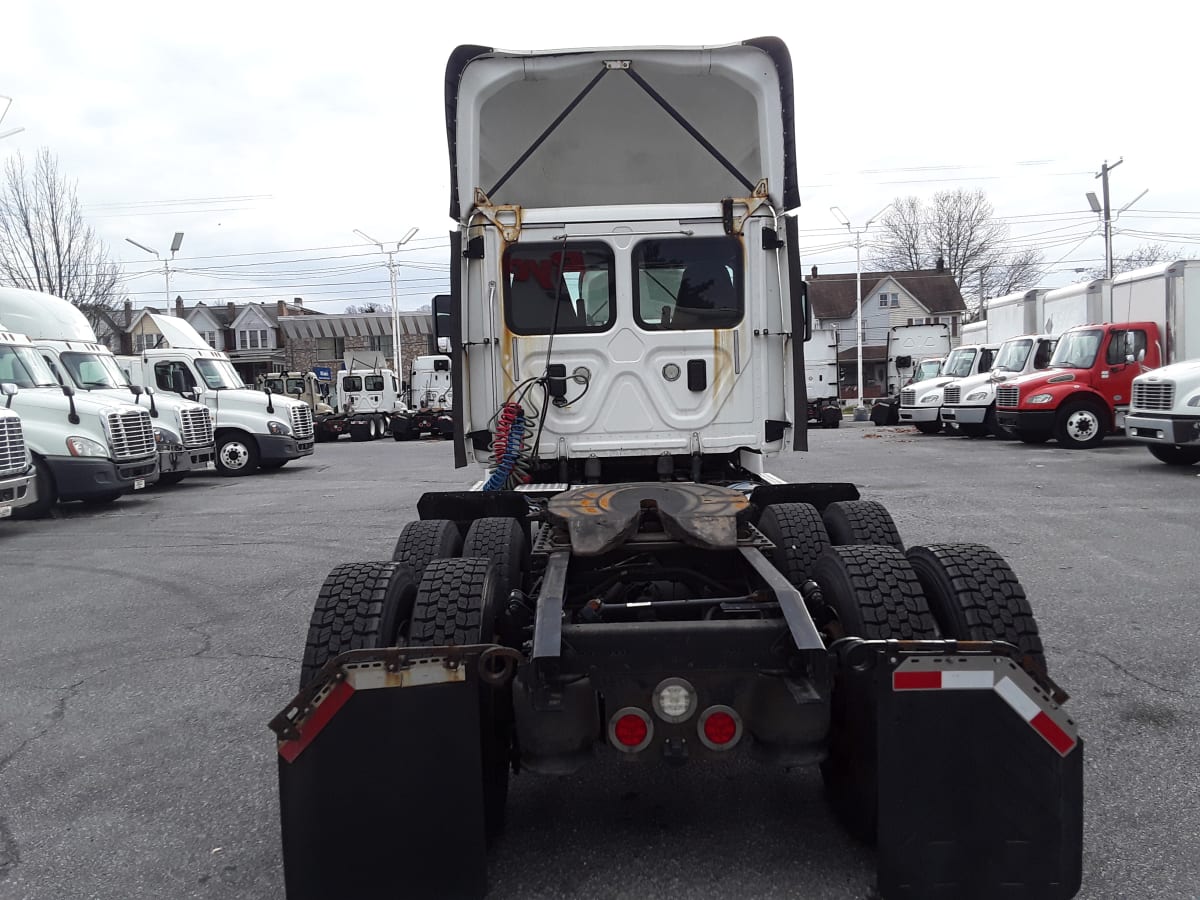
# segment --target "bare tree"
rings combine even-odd
[[[84,223],[76,193],[76,185],[60,176],[56,159],[47,149],[41,149],[30,169],[20,153],[7,160],[0,189],[0,283],[55,295],[76,305],[95,326],[103,311],[115,308],[118,303],[117,285],[119,270],[92,227]]]
[[[1113,258],[1113,275],[1132,270],[1148,267],[1181,259],[1194,257],[1184,257],[1178,250],[1161,243],[1140,245],[1126,255]],[[1101,266],[1090,270],[1084,276],[1089,279],[1100,279],[1105,277],[1105,268]]]
[[[389,311],[388,307],[381,303],[372,301],[357,306],[352,304],[345,307],[345,313],[350,314],[362,314],[381,313]]]
[[[947,272],[955,278],[967,304],[970,317],[977,314],[982,298],[1002,295],[1037,283],[1043,273],[1042,254],[1033,248],[1009,250],[1009,226],[995,219],[993,206],[982,191],[957,190],[937,192],[928,204],[913,196],[897,198],[881,221],[881,235],[872,244],[873,264],[883,269],[896,271],[934,268],[941,258]]]

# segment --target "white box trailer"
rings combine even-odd
[[[1047,291],[1042,300],[1039,314],[1042,324],[1041,328],[1036,327],[1022,333],[1040,333],[1056,335],[1079,325],[1113,322],[1112,283],[1106,279],[1095,279]]]
[[[1128,272],[1113,278],[1113,311],[1123,319],[1155,321],[1154,314],[1160,310],[1165,316],[1163,358],[1167,365],[1135,377],[1132,383],[1130,408],[1125,423],[1127,436],[1145,443],[1156,458],[1170,465],[1192,465],[1200,461],[1200,260],[1182,260],[1159,266]]]
[[[986,342],[1001,343],[1015,337],[1040,333],[1044,300],[1049,291],[1043,287],[1008,294],[988,300],[986,318],[983,322],[986,326]]]

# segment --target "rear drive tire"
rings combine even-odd
[[[943,635],[959,640],[1004,641],[1013,644],[1042,674],[1047,671],[1045,654],[1033,613],[1021,583],[1007,562],[993,548],[977,544],[935,544],[910,548],[907,557],[917,576],[932,613]]]
[[[890,514],[882,504],[875,501],[856,500],[832,502],[828,505],[823,514],[824,523],[832,544],[840,546],[851,545],[879,545],[893,547],[903,552],[904,546],[897,528]]]
[[[818,510],[812,504],[791,502],[769,505],[761,514],[757,528],[775,545],[775,549],[768,554],[777,570],[783,574],[789,582],[798,588],[811,578],[816,560],[832,543]]]
[[[436,559],[427,567],[418,590],[409,631],[409,645],[416,647],[489,643],[493,642],[495,620],[503,599],[499,592],[495,564],[487,558]],[[503,830],[511,762],[512,726],[511,684],[502,689],[493,689],[481,684],[480,705],[480,729],[485,828],[490,840]]]
[[[329,660],[346,651],[402,645],[417,593],[418,580],[408,568],[396,562],[365,562],[339,565],[332,570],[320,589],[311,618],[301,670],[300,687],[304,687]]]
[[[936,624],[923,596],[917,576],[901,552],[890,546],[840,546],[827,549],[816,562],[814,579],[821,588],[823,600],[836,615],[844,635],[875,639],[919,640],[937,637]],[[844,827],[859,840],[872,845],[876,839],[878,819],[878,789],[876,763],[875,689],[848,678],[837,678],[831,702],[829,754],[821,766],[829,802]]]
[[[990,431],[985,424],[967,423],[958,425],[963,435],[969,438],[983,438],[989,435]]]
[[[1185,467],[1193,465],[1200,461],[1200,447],[1187,447],[1176,445],[1169,445],[1149,444],[1147,446],[1150,453],[1158,460],[1168,465]]]
[[[913,423],[920,433],[927,435],[932,435],[937,434],[943,430],[943,423],[939,420],[935,422],[919,422]]]
[[[13,510],[13,519],[29,520],[48,517],[58,498],[56,484],[48,465],[39,457],[33,456],[32,460],[35,474],[33,488],[37,499],[32,503]]]
[[[488,558],[495,564],[494,578],[503,604],[513,590],[523,589],[525,573],[529,570],[530,548],[523,527],[517,519],[502,517],[487,517],[473,521],[462,543],[461,556],[465,558]]]
[[[419,520],[406,523],[398,538],[391,558],[408,566],[419,580],[430,562],[436,559],[453,558],[461,555],[462,540],[457,526],[449,520]]]

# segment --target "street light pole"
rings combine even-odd
[[[396,243],[396,247],[391,250],[386,249],[383,243],[374,239],[359,229],[352,229],[355,233],[378,247],[381,252],[387,256],[391,302],[391,312],[393,343],[393,361],[398,379],[403,383],[404,375],[402,363],[402,358],[400,328],[400,318],[398,304],[398,282],[394,255],[399,251],[400,247],[407,243],[418,231],[418,227],[413,227]]]
[[[142,250],[155,256],[163,265],[167,306],[168,312],[170,311],[171,303],[170,272],[170,264],[181,245],[184,233],[175,233],[170,248],[170,259],[165,259],[156,251],[130,238],[126,238],[126,241]]]
[[[865,408],[864,397],[863,354],[862,297],[862,283],[861,256],[862,236],[869,228],[872,223],[891,207],[890,203],[874,215],[858,230],[853,229],[849,220],[838,206],[829,208],[834,217],[854,235],[854,245],[856,252],[856,299],[857,389],[858,410]]]

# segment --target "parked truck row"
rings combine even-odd
[[[1183,260],[1053,289],[1031,289],[988,301],[986,320],[970,326],[980,348],[998,347],[993,363],[963,379],[951,362],[970,347],[958,347],[944,366],[935,390],[905,390],[900,417],[929,433],[940,429],[921,425],[937,411],[939,421],[956,424],[966,436],[997,435],[1036,445],[1055,439],[1060,445],[1082,449],[1098,446],[1107,435],[1120,434],[1145,443],[1154,457],[1172,466],[1200,463],[1200,260]]]

